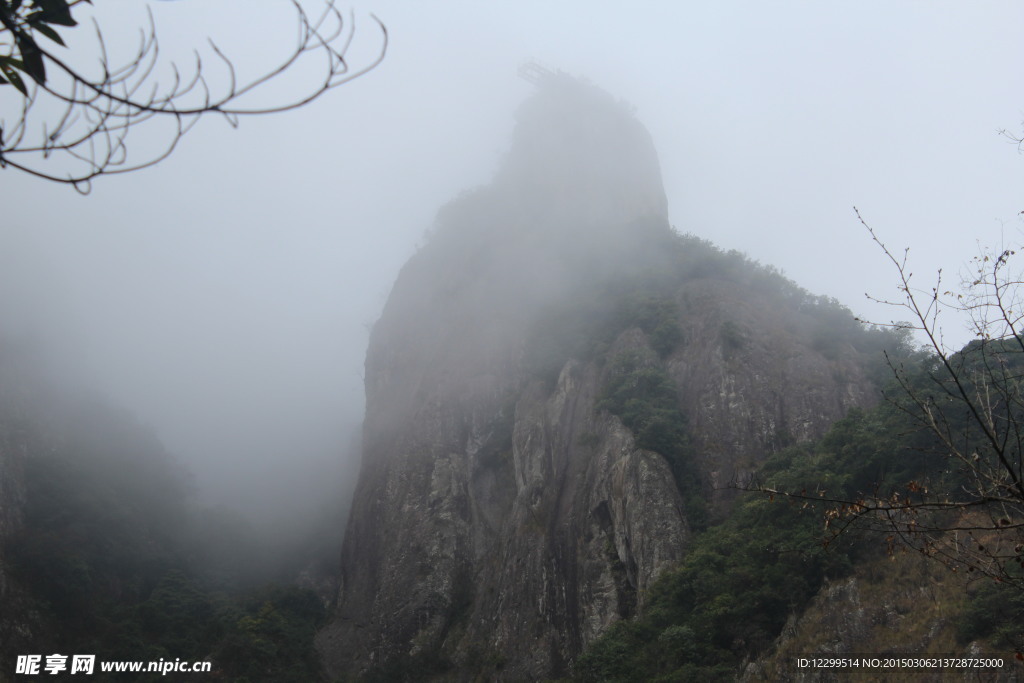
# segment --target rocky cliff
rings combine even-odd
[[[643,609],[644,591],[660,571],[684,558],[692,534],[729,503],[724,487],[775,449],[818,436],[850,407],[869,403],[874,395],[852,325],[831,303],[809,295],[773,272],[670,228],[658,162],[650,137],[628,108],[597,88],[566,76],[547,74],[520,112],[510,151],[492,183],[461,196],[442,209],[430,240],[404,267],[372,335],[366,363],[366,411],[362,468],[342,552],[340,589],[333,621],[318,636],[318,648],[332,677],[376,671],[393,676],[530,679],[564,675],[582,648],[611,623]]]
[[[977,602],[971,593],[997,586],[991,582],[968,579],[927,558],[900,550],[887,557],[875,547],[868,557],[862,557],[851,576],[826,584],[806,609],[792,616],[769,654],[747,663],[738,679],[746,682],[783,680],[804,683],[834,681],[912,681],[923,683],[972,680],[1020,681],[1022,667],[1009,640],[1000,640],[984,628],[986,639],[971,631],[971,621],[1017,625],[1012,632],[1019,641],[1019,612],[1013,609],[1014,599],[1007,600],[1008,610]],[[798,666],[798,661],[809,653],[822,658],[852,658],[867,652],[880,659],[958,657],[1002,660],[1002,666],[989,666],[981,673],[956,667],[919,669],[879,666],[839,671]]]

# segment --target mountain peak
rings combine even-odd
[[[589,82],[561,72],[550,73],[536,83],[537,90],[518,110],[511,146],[495,183],[507,185],[534,206],[555,209],[553,219],[569,219],[588,224],[591,228],[649,218],[667,219],[667,211],[658,158],[649,133],[634,115],[632,107]]]

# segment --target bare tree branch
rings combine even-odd
[[[81,192],[88,192],[93,178],[102,175],[132,172],[155,164],[168,157],[185,134],[206,114],[220,114],[234,127],[240,117],[281,112],[302,107],[331,90],[362,76],[381,64],[388,46],[387,28],[376,16],[370,15],[381,35],[379,50],[366,64],[354,69],[346,59],[357,30],[353,15],[344,16],[332,0],[325,0],[320,11],[311,16],[298,0],[290,0],[295,19],[296,43],[279,64],[250,81],[239,82],[234,63],[211,38],[208,45],[226,74],[226,84],[213,85],[199,51],[194,52],[195,64],[183,73],[176,63],[163,64],[155,22],[147,7],[148,25],[140,29],[138,46],[132,56],[119,66],[112,66],[101,27],[94,21],[99,76],[91,76],[71,64],[53,48],[40,46],[35,38],[40,34],[62,47],[63,42],[52,26],[75,26],[70,9],[90,0],[51,0],[45,4],[35,0],[0,0],[0,83],[15,86],[0,92],[22,99],[12,121],[0,119],[0,168],[13,168],[46,180],[70,184]],[[320,82],[293,98],[267,106],[245,105],[246,98],[299,68],[299,62],[316,55],[322,56]],[[151,119],[169,122],[161,148],[140,160],[129,157],[128,132]],[[170,72],[170,81],[161,81],[156,75],[162,69]],[[57,104],[57,115],[46,115]]]
[[[959,571],[975,572],[1024,589],[1024,434],[1024,337],[1020,334],[1024,315],[1024,272],[1014,269],[1015,249],[984,250],[973,259],[957,290],[943,289],[941,270],[933,287],[924,290],[915,286],[906,251],[895,256],[855,208],[856,216],[897,272],[899,300],[869,299],[900,308],[910,321],[885,323],[881,326],[914,331],[926,338],[930,358],[923,370],[909,369],[886,356],[896,388],[885,398],[931,444],[926,450],[947,466],[924,480],[906,482],[898,489],[831,495],[821,487],[797,492],[782,490],[754,480],[736,483],[737,487],[801,505],[824,507],[824,528],[833,539],[855,528],[884,533],[890,547],[912,548]],[[942,312],[966,315],[976,339],[960,350],[951,350],[943,341],[940,319]]]

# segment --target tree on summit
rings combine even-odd
[[[312,14],[297,0],[291,0],[297,32],[296,41],[271,68],[254,77],[239,78],[235,64],[211,39],[205,55],[194,51],[194,64],[184,69],[163,60],[152,14],[148,7],[148,25],[140,29],[138,45],[131,57],[112,62],[101,26],[94,17],[93,65],[83,60],[83,48],[68,49],[63,34],[80,24],[73,15],[93,0],[0,0],[0,168],[16,169],[47,180],[70,184],[83,193],[89,191],[93,177],[129,172],[150,166],[167,157],[196,122],[206,114],[221,115],[234,127],[242,116],[279,112],[298,108],[377,67],[387,52],[386,26],[373,16],[381,35],[379,46],[363,65],[351,68],[346,57],[355,37],[354,18],[344,16],[332,0],[327,0]],[[321,71],[320,79],[290,99],[280,98],[267,102],[256,101],[252,94],[270,90],[264,86],[285,80],[286,75],[307,71],[306,64]],[[146,121],[167,121],[161,146],[139,157],[130,155],[127,140],[130,131]]]

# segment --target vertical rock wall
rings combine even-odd
[[[374,670],[423,677],[533,679],[566,674],[579,651],[607,626],[642,609],[644,592],[660,571],[684,558],[693,529],[682,493],[665,456],[638,446],[637,437],[602,401],[612,360],[628,353],[647,358],[671,378],[690,431],[690,445],[705,498],[721,498],[716,489],[786,442],[818,436],[850,407],[868,401],[868,385],[853,355],[843,349],[827,358],[804,339],[805,313],[762,288],[747,289],[694,267],[659,296],[668,302],[680,341],[666,350],[640,325],[603,326],[605,337],[587,353],[568,352],[548,374],[538,371],[536,341],[566,325],[552,310],[573,315],[582,292],[599,292],[607,282],[643,278],[651,268],[672,271],[680,244],[668,225],[657,157],[649,137],[627,107],[591,85],[552,74],[524,106],[507,160],[491,185],[460,197],[442,210],[432,240],[403,268],[371,339],[366,365],[367,406],[362,469],[342,552],[340,589],[334,618],[317,642],[331,676]]]

